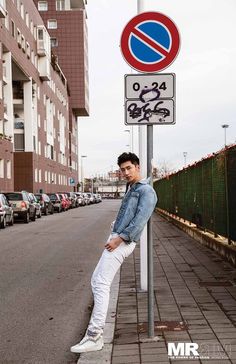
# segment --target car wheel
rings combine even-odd
[[[35,221],[36,219],[36,212],[35,210],[33,217],[32,215],[31,221]]]
[[[14,224],[14,217],[12,214],[11,220],[9,222],[9,226],[13,226]]]
[[[6,227],[6,217],[4,216],[2,221],[0,225],[1,230],[2,229],[5,229]]]
[[[24,223],[27,223],[28,225],[30,218],[28,210],[24,217]]]

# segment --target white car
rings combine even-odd
[[[13,209],[4,194],[0,194],[0,228],[4,229],[5,228],[7,224],[12,226],[14,223]]]

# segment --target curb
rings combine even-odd
[[[114,278],[113,282],[111,286],[110,294],[110,298],[108,310],[105,327],[104,332],[104,348],[100,351],[84,353],[80,354],[79,361],[78,359],[77,364],[102,364],[107,363],[107,364],[111,363],[113,345],[113,341],[115,328],[116,318],[117,304],[119,291],[120,279],[120,268]]]
[[[176,218],[176,216],[169,213],[161,209],[157,208],[156,211],[164,218],[171,221],[173,224],[186,233],[194,239],[199,242],[203,245],[217,252],[222,258],[226,260],[234,266],[236,267],[236,245],[229,245],[226,238],[225,239],[219,238],[215,238],[211,233],[200,230],[193,224],[190,225],[187,221],[180,220]]]

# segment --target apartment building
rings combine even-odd
[[[23,190],[36,192],[68,191],[73,190],[78,180],[78,165],[76,157],[72,166],[70,151],[69,107],[68,96],[68,82],[56,58],[51,55],[51,46],[50,37],[41,17],[32,0],[0,0],[0,20],[1,24],[0,33],[0,191]]]
[[[80,116],[89,116],[89,110],[88,74],[88,48],[87,35],[86,12],[85,6],[87,2],[86,0],[34,0],[36,6],[50,35],[51,39],[52,52],[58,60],[68,81],[70,94],[69,101],[70,139],[70,152],[71,164],[73,165],[74,161],[77,156],[75,154],[78,149],[78,121]]]

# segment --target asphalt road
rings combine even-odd
[[[77,356],[69,351],[70,346],[78,342],[85,332],[90,315],[90,310],[92,302],[92,295],[90,287],[90,278],[103,249],[104,244],[109,233],[110,223],[115,217],[121,201],[104,200],[102,203],[71,210],[67,212],[41,218],[29,224],[17,223],[13,226],[0,231],[0,364],[63,364],[76,363]]]

